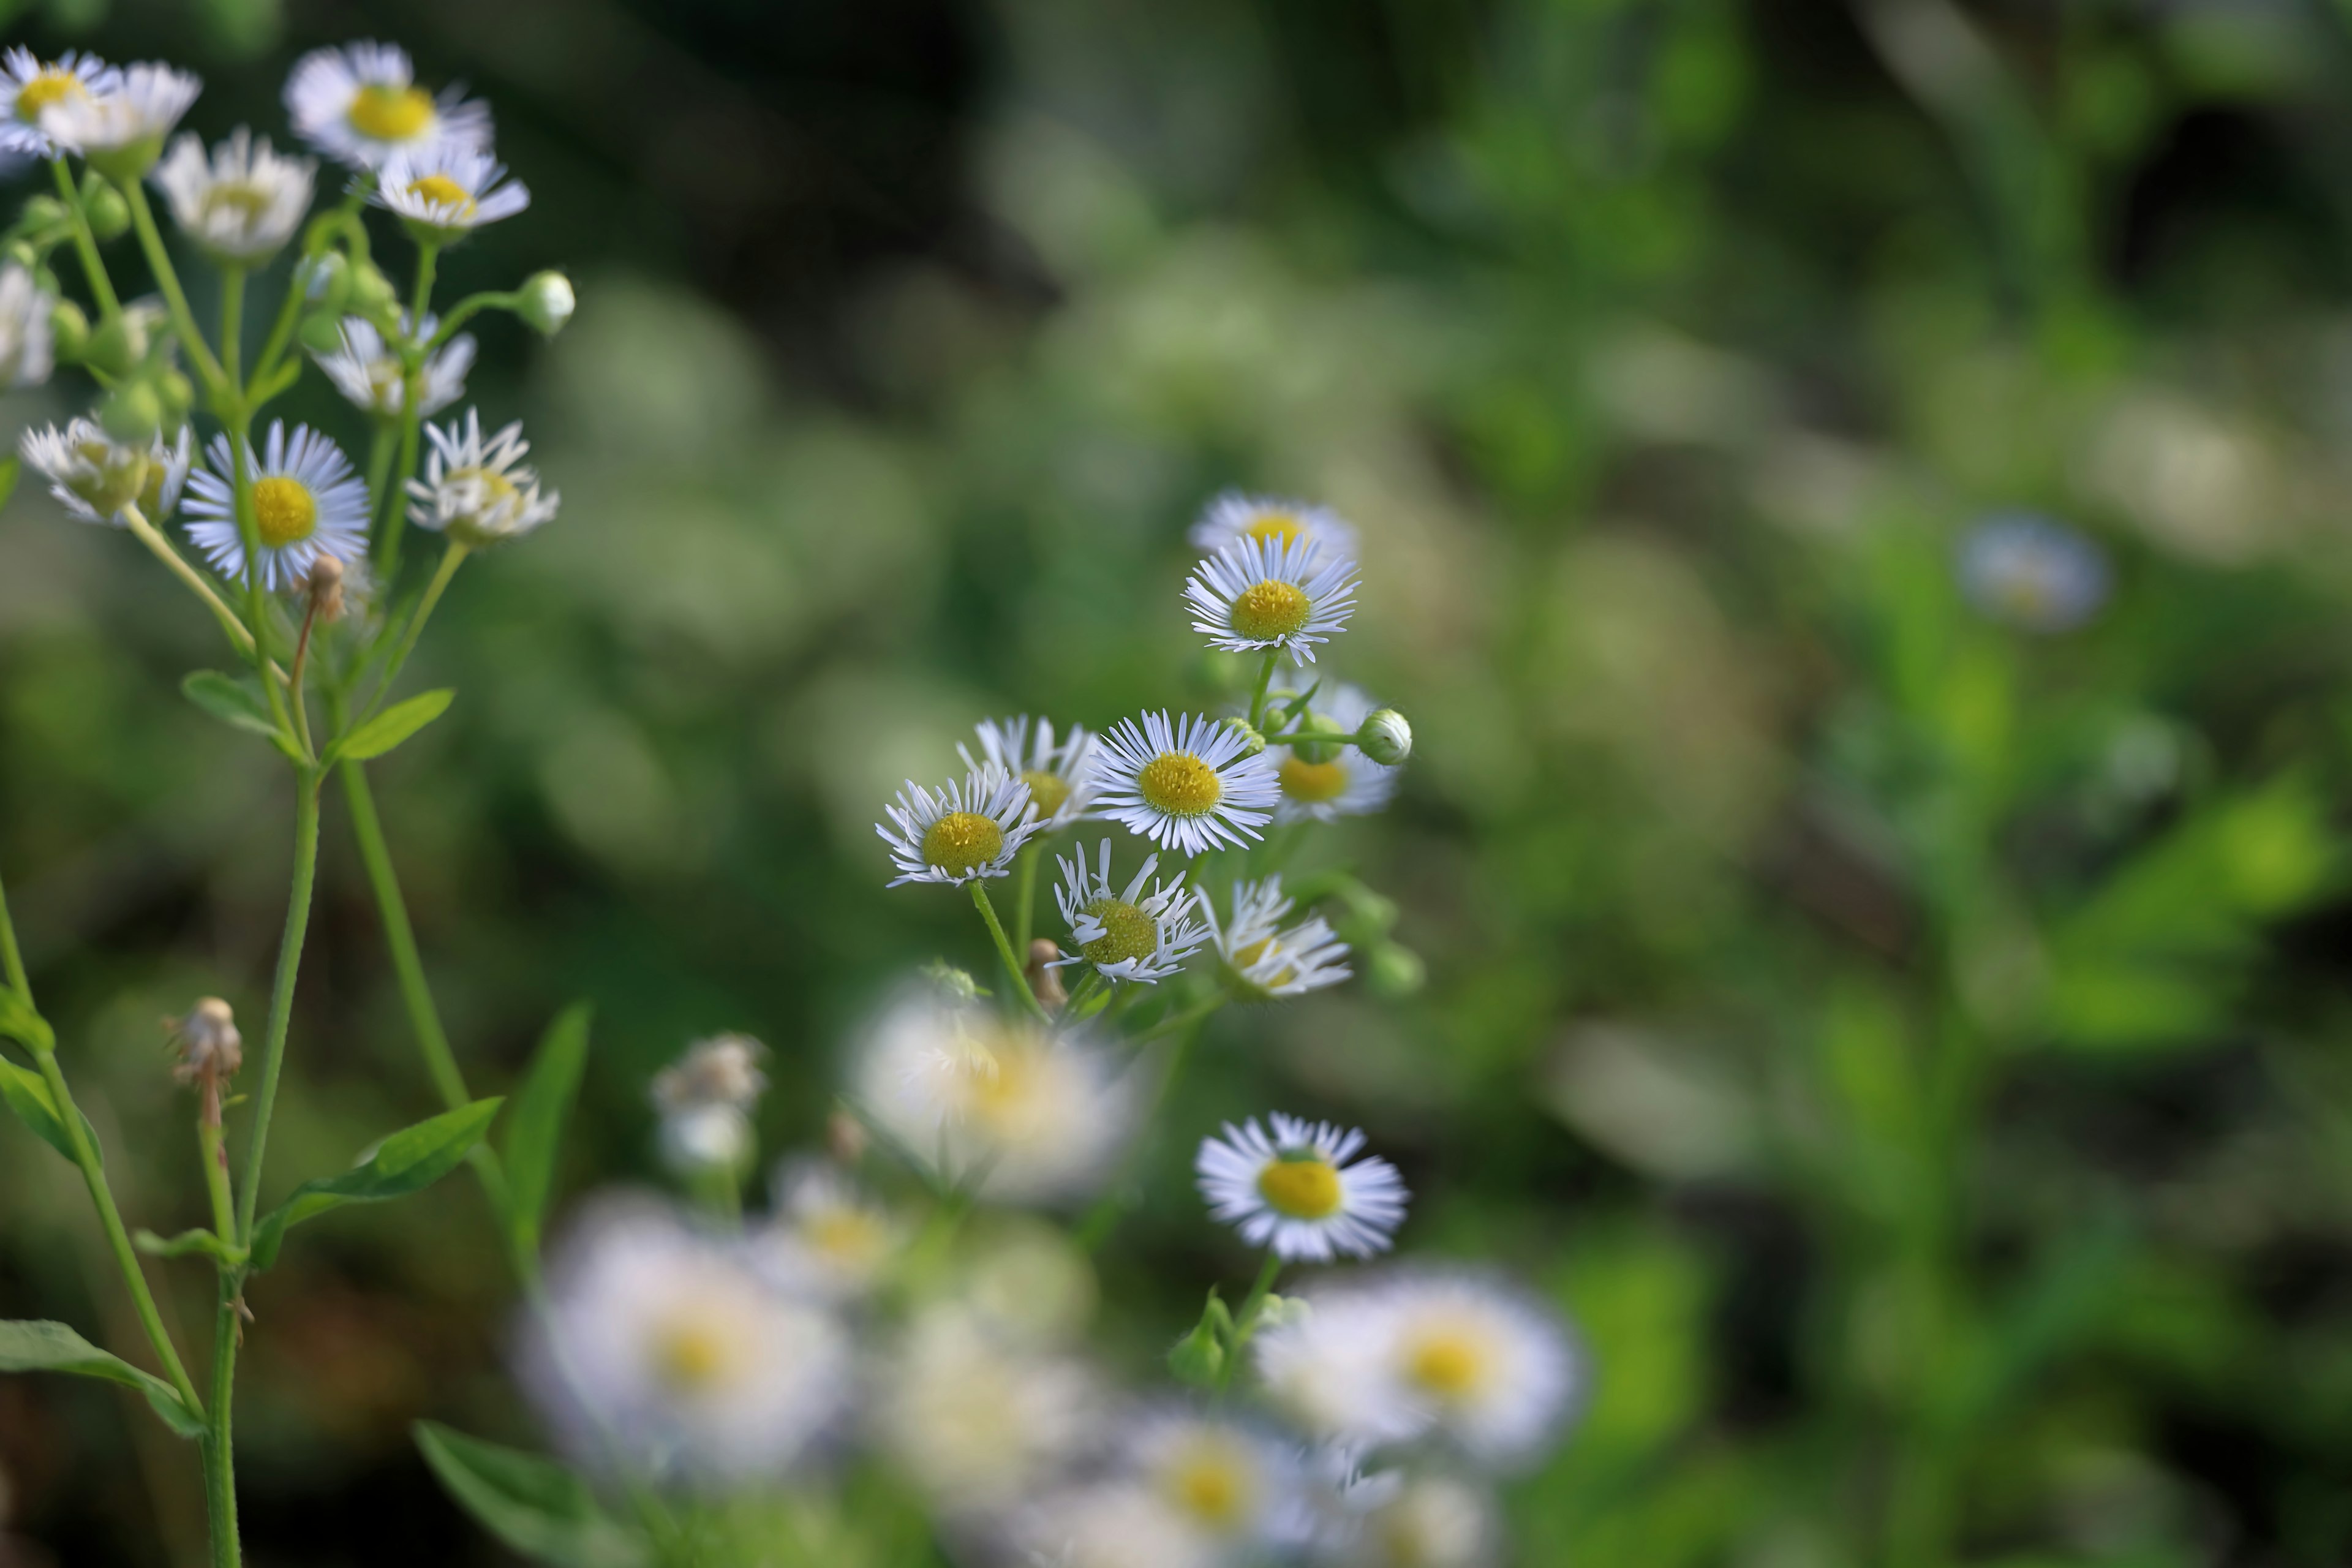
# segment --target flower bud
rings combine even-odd
[[[828,1115],[825,1130],[825,1140],[828,1151],[834,1160],[845,1167],[855,1166],[862,1160],[870,1143],[870,1136],[864,1123],[848,1110],[837,1107]]]
[[[118,238],[129,229],[131,222],[130,209],[122,195],[110,184],[98,184],[85,188],[85,208],[88,222],[94,238],[102,243]]]
[[[142,321],[126,311],[105,321],[89,334],[82,357],[91,368],[110,377],[124,377],[144,357],[148,339]]]
[[[1369,715],[1356,731],[1355,744],[1372,762],[1390,766],[1401,764],[1410,756],[1412,747],[1412,733],[1410,724],[1401,713],[1391,709],[1381,709]]]
[[[1031,942],[1024,975],[1036,1000],[1049,1010],[1056,1010],[1067,1005],[1068,997],[1062,982],[1059,969],[1055,966],[1063,956],[1057,944],[1048,939],[1039,938]]]
[[[1375,994],[1388,998],[1399,998],[1416,994],[1426,982],[1425,963],[1416,952],[1393,942],[1382,942],[1373,945],[1366,954],[1366,984]]]
[[[87,355],[90,344],[91,330],[86,314],[76,302],[61,299],[52,307],[50,321],[55,356],[61,361],[79,361]]]
[[[1300,715],[1295,728],[1297,733],[1330,736],[1331,740],[1294,740],[1291,743],[1294,753],[1303,763],[1318,764],[1334,761],[1339,756],[1349,738],[1334,718],[1309,710]]]
[[[975,999],[980,993],[975,980],[968,972],[940,960],[933,960],[920,971],[924,977],[938,988],[948,1000],[969,1001]]]
[[[543,270],[528,279],[520,289],[517,313],[530,325],[543,335],[551,338],[569,321],[575,309],[574,290],[568,279],[560,271]]]
[[[68,227],[68,209],[56,197],[37,195],[28,198],[21,208],[18,227],[26,234],[62,236]]]
[[[315,354],[327,355],[338,353],[342,347],[342,317],[325,310],[314,310],[302,318],[299,330],[299,334],[303,346]]]
[[[114,440],[128,445],[142,446],[153,442],[163,422],[163,405],[154,386],[145,380],[126,382],[110,393],[97,412],[98,422]]]
[[[322,552],[313,564],[304,583],[304,592],[312,614],[319,621],[331,624],[340,619],[344,613],[345,604],[343,588],[345,573],[343,563],[332,555]]]
[[[365,318],[388,335],[398,333],[400,310],[397,293],[390,279],[370,261],[352,265],[348,310]]]
[[[1265,751],[1267,743],[1262,731],[1249,724],[1247,721],[1239,717],[1229,717],[1221,721],[1223,726],[1241,740],[1244,749],[1244,754],[1253,756],[1260,754]]]
[[[0,262],[23,268],[28,271],[37,271],[40,260],[39,254],[30,243],[22,239],[14,239],[0,247]]]
[[[202,1099],[201,1116],[205,1125],[215,1128],[220,1125],[221,1087],[242,1066],[242,1040],[228,1003],[216,997],[199,998],[185,1016],[163,1021],[180,1058],[172,1070],[177,1082],[199,1089]]]
[[[307,263],[303,285],[305,298],[313,310],[333,318],[342,310],[352,289],[352,271],[347,258],[341,251],[331,251]]]
[[[194,399],[194,389],[189,378],[175,367],[164,370],[154,377],[154,384],[163,412],[163,426],[174,430],[184,423]]]

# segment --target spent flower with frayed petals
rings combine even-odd
[[[52,372],[55,348],[54,317],[58,300],[41,287],[30,270],[19,263],[11,262],[0,268],[0,388],[22,388],[45,383]]]
[[[2105,555],[2087,536],[2047,518],[2024,512],[1991,516],[1969,530],[1958,545],[1958,570],[1964,593],[1983,614],[2029,632],[2049,635],[2075,629],[2094,616],[2108,596],[2111,577]]]
[[[983,720],[975,726],[982,760],[1021,778],[1029,787],[1043,830],[1056,829],[1080,818],[1093,799],[1088,777],[1098,740],[1083,726],[1074,725],[1059,740],[1050,720],[1020,716],[1003,720]],[[957,748],[968,768],[978,767],[966,746]]]
[[[146,443],[117,441],[92,419],[77,418],[62,430],[51,426],[25,431],[18,447],[26,461],[50,480],[50,492],[79,521],[121,525],[125,510],[136,505],[150,522],[162,524],[176,508],[193,460],[193,439],[185,426],[167,444],[160,436]]]
[[[1191,543],[1213,555],[1244,538],[1283,546],[1301,542],[1318,545],[1338,557],[1353,555],[1357,544],[1353,529],[1328,509],[1292,500],[1227,491],[1213,499],[1189,533]]]
[[[86,158],[110,178],[127,180],[142,176],[161,153],[163,142],[201,91],[201,79],[164,64],[149,62],[131,65],[96,91],[67,92],[51,100],[39,112],[39,129],[59,145]]]
[[[1122,721],[1102,739],[1093,769],[1097,816],[1120,824],[1163,847],[1190,856],[1259,837],[1280,795],[1274,769],[1265,756],[1251,753],[1244,737],[1216,721],[1192,715],[1173,718],[1164,711]]]
[[[466,100],[460,88],[447,88],[437,98],[415,85],[410,57],[397,46],[366,41],[313,50],[298,60],[284,89],[284,100],[296,132],[320,152],[355,169],[376,170],[396,153],[448,144],[486,149],[492,140],[491,114],[486,105]]]
[[[1220,922],[1213,901],[1204,895],[1200,905],[1211,926],[1212,940],[1223,963],[1228,988],[1241,1000],[1260,1002],[1297,995],[1339,984],[1353,973],[1344,962],[1349,950],[1321,915],[1313,915],[1285,930],[1282,923],[1293,909],[1293,900],[1283,892],[1279,875],[1257,882],[1237,881],[1233,887],[1230,920]]]
[[[894,804],[885,807],[887,823],[876,825],[899,874],[887,886],[923,881],[953,885],[1007,875],[1013,856],[1040,828],[1028,784],[993,762],[982,762],[961,779],[952,780],[935,792],[908,780]]]
[[[333,353],[312,357],[348,402],[381,419],[397,418],[403,411],[405,396],[405,372],[399,357],[374,325],[361,316],[345,316],[339,326],[340,347]],[[420,378],[419,412],[432,415],[463,396],[466,378],[475,360],[478,343],[470,334],[459,333],[426,356]],[[437,318],[428,313],[414,331],[418,339],[430,342],[437,328]]]
[[[654,1076],[649,1097],[659,1113],[662,1152],[674,1168],[688,1174],[703,1171],[740,1169],[749,1163],[756,1146],[750,1113],[769,1081],[759,1065],[767,1054],[765,1046],[747,1035],[727,1034],[695,1042],[678,1059]]]
[[[606,1199],[578,1221],[550,1263],[547,1303],[523,1319],[521,1365],[523,1385],[575,1459],[600,1468],[610,1464],[614,1447],[632,1466],[659,1475],[720,1483],[772,1479],[799,1458],[844,1414],[855,1373],[846,1328],[826,1309],[762,1280],[740,1249],[691,1229],[665,1206],[645,1200]]]
[[[242,1067],[242,1039],[229,1004],[218,997],[201,997],[184,1016],[163,1020],[179,1059],[172,1068],[176,1082],[197,1088],[203,1097],[203,1117],[207,1126],[220,1125],[221,1086]]]
[[[1082,845],[1074,857],[1056,858],[1064,880],[1055,890],[1056,901],[1077,950],[1077,955],[1061,960],[1061,963],[1087,963],[1107,979],[1151,984],[1174,973],[1208,936],[1208,926],[1196,915],[1197,894],[1180,879],[1150,885],[1158,857],[1150,854],[1123,890],[1110,879],[1111,843],[1100,840],[1098,864],[1090,868]]]
[[[71,98],[89,98],[120,89],[121,72],[96,57],[69,50],[52,62],[45,62],[22,46],[10,47],[0,58],[0,153],[47,159],[57,156],[60,148],[40,126],[41,116],[51,105]]]
[[[774,1189],[781,1194],[774,1215],[754,1240],[756,1260],[782,1286],[824,1299],[841,1300],[863,1296],[876,1285],[903,1240],[903,1229],[892,1215],[836,1164],[827,1160],[803,1158],[788,1163],[777,1171]]]
[[[1196,616],[1192,628],[1208,637],[1212,647],[1235,652],[1284,651],[1300,667],[1315,661],[1315,647],[1344,628],[1354,605],[1355,563],[1307,541],[1277,542],[1243,537],[1199,563],[1184,590],[1184,599]]]
[[[1195,1163],[1199,1187],[1215,1219],[1235,1226],[1248,1244],[1267,1248],[1286,1261],[1327,1262],[1342,1256],[1367,1258],[1386,1250],[1404,1216],[1408,1193],[1393,1165],[1378,1156],[1360,1155],[1366,1140],[1361,1132],[1274,1113],[1271,1135],[1255,1118],[1202,1142]]]
[[[477,409],[468,409],[462,424],[425,427],[432,446],[424,477],[407,482],[412,502],[407,514],[419,527],[442,532],[470,548],[482,548],[528,533],[556,515],[561,495],[541,491],[535,468],[520,461],[530,449],[519,422],[510,423],[485,440]]]
[[[297,426],[289,436],[282,421],[274,421],[258,453],[248,445],[242,455],[250,477],[250,500],[259,548],[258,576],[266,588],[292,588],[306,580],[320,554],[332,554],[348,565],[365,552],[370,508],[366,485],[333,442],[307,426]],[[206,450],[209,468],[198,468],[188,477],[188,535],[219,573],[235,581],[247,578],[249,568],[236,513],[235,478],[238,458],[225,435],[215,437]]]
[[[1032,1493],[1088,1448],[1101,1426],[1102,1400],[1097,1381],[1086,1368],[1066,1357],[1041,1350],[980,1313],[958,1305],[940,1305],[919,1312],[884,1366],[872,1420],[882,1447],[929,1498],[952,1513],[981,1514],[1002,1510]]]
[[[247,266],[271,256],[292,237],[311,202],[316,166],[312,159],[287,157],[274,153],[268,137],[255,138],[241,126],[207,156],[202,140],[192,132],[178,137],[150,176],[164,195],[180,230],[216,258]]]
[[[530,192],[521,182],[508,180],[505,167],[488,153],[464,145],[446,142],[417,150],[396,151],[383,165],[371,200],[443,244],[451,243],[484,225],[518,215],[530,205]]]
[[[1313,701],[1300,714],[1296,728],[1330,735],[1330,741],[1302,742],[1275,749],[1274,762],[1283,798],[1275,814],[1278,822],[1334,821],[1344,816],[1366,815],[1383,808],[1394,794],[1399,772],[1349,743],[1356,731],[1375,712],[1375,703],[1356,687],[1342,685],[1327,699]]]

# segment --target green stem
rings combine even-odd
[[[514,309],[520,303],[521,296],[518,291],[486,291],[470,296],[455,306],[440,321],[431,338],[423,344],[423,352],[427,354],[446,344],[467,321],[485,309]]]
[[[982,881],[975,879],[970,885],[973,900],[994,942],[1008,976],[1028,1010],[1040,1021],[1050,1022],[1049,1017],[1029,985],[1023,966],[1016,957]]]
[[[224,268],[219,326],[220,352],[225,377],[233,389],[240,385],[242,355],[243,311],[247,274],[245,268],[232,266]]]
[[[315,878],[320,815],[319,778],[313,772],[298,771],[294,861],[287,916],[279,950],[258,1091],[255,1097],[254,1120],[238,1199],[238,1244],[251,1247],[269,1125],[283,1065],[292,1002],[308,923]]]
[[[34,1006],[33,994],[7,905],[4,882],[0,882],[0,974],[28,1009]]]
[[[410,1025],[436,1092],[450,1109],[459,1109],[472,1101],[440,1019],[425,974],[413,928],[362,763],[348,760],[338,764],[354,835],[382,921],[395,974]]]
[[[117,514],[135,537],[205,604],[220,623],[228,638],[240,653],[251,658],[256,649],[254,636],[216,592],[210,583],[178,552],[164,536],[147,521],[136,504],[127,505]]]
[[[1128,1206],[1128,1196],[1134,1177],[1144,1158],[1151,1127],[1187,1065],[1199,1034],[1197,1026],[1225,1001],[1221,994],[1138,1037],[1139,1046],[1167,1033],[1179,1030],[1176,1044],[1117,1173],[1077,1226],[1075,1237],[1082,1250],[1094,1253],[1108,1240]]]
[[[74,243],[87,279],[105,320],[110,321],[121,315],[121,309],[88,225],[81,200],[64,157],[60,156],[50,161],[61,201],[68,211]]]
[[[1016,919],[1013,945],[1016,952],[1024,956],[1029,952],[1034,931],[1034,912],[1038,859],[1042,852],[1041,844],[1034,840],[1019,852],[1016,860]]]
[[[468,552],[467,547],[451,539],[446,545],[437,569],[404,632],[393,656],[381,677],[374,694],[358,721],[363,723],[380,710],[439,600]]]
[[[394,484],[383,499],[385,510],[380,533],[383,576],[387,586],[396,580],[404,515],[397,496],[415,469],[420,436],[425,355],[412,339],[421,328],[429,306],[437,262],[438,246],[421,240],[405,336],[411,340],[404,348],[404,367],[399,465]]]
[[[1248,722],[1253,729],[1258,728],[1262,721],[1266,699],[1276,663],[1280,656],[1280,649],[1270,650],[1265,655],[1252,698]]]
[[[239,1568],[241,1556],[234,1474],[233,1427],[234,1381],[239,1334],[240,1285],[226,1272],[219,1279],[212,1373],[213,1397],[202,1448],[211,1543],[210,1568]]]
[[[217,1121],[200,1117],[198,1123],[199,1150],[216,1235],[224,1244],[233,1247],[236,1245],[234,1206],[223,1130]],[[206,1102],[216,1110],[216,1102]]]
[[[1277,1253],[1268,1252],[1249,1293],[1234,1317],[1234,1326],[1233,1340],[1219,1373],[1213,1392],[1215,1398],[1221,1401],[1227,1393],[1234,1372],[1256,1328],[1256,1318],[1284,1262]]]
[[[238,389],[229,381],[199,331],[143,192],[143,182],[133,180],[117,184],[128,204],[134,228],[184,347],[218,407],[226,413],[237,395]]]

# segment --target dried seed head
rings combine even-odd
[[[1068,999],[1058,969],[1051,966],[1058,963],[1064,956],[1057,945],[1050,940],[1040,938],[1031,942],[1025,975],[1038,1002],[1050,1010],[1058,1009],[1066,1005]]]
[[[225,1078],[236,1072],[242,1064],[242,1040],[228,1003],[216,997],[199,998],[185,1016],[165,1020],[182,1060],[174,1067],[174,1076],[180,1082],[193,1084],[206,1077]]]
[[[316,617],[320,622],[332,623],[341,618],[345,609],[345,566],[332,554],[321,552],[312,566],[304,584],[304,590]]]

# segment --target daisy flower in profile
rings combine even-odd
[[[470,148],[487,148],[493,136],[488,107],[466,100],[460,88],[451,87],[436,98],[415,84],[410,57],[397,46],[364,41],[313,50],[298,60],[284,88],[284,100],[297,133],[326,155],[361,171],[379,168],[395,153],[447,143]]]
[[[201,139],[190,132],[178,137],[150,176],[164,195],[180,230],[216,258],[243,265],[268,258],[284,245],[300,223],[311,202],[316,165],[312,159],[285,157],[273,152],[268,137],[254,138],[241,126],[207,156]]]
[[[1213,555],[1242,538],[1282,545],[1302,542],[1314,544],[1337,556],[1352,556],[1356,544],[1354,531],[1328,509],[1292,500],[1247,495],[1238,491],[1225,491],[1213,500],[1189,532],[1190,542]]]
[[[477,549],[520,537],[556,515],[561,495],[541,491],[535,468],[520,461],[530,449],[519,422],[511,422],[485,441],[477,410],[467,409],[464,423],[425,427],[432,447],[423,477],[408,481],[410,520],[422,528],[445,532],[457,542]]]
[[[1258,882],[1238,881],[1233,885],[1231,919],[1220,923],[1213,901],[1204,895],[1200,906],[1210,925],[1213,942],[1224,965],[1228,985],[1242,1000],[1265,1001],[1293,996],[1339,984],[1353,973],[1344,963],[1349,950],[1321,915],[1314,915],[1285,930],[1281,923],[1294,907],[1276,875]]]
[[[50,491],[77,520],[121,525],[123,510],[136,505],[149,522],[160,524],[175,510],[192,463],[194,440],[184,426],[170,444],[158,436],[146,444],[118,442],[91,419],[77,418],[61,431],[53,426],[26,430],[19,441],[24,459],[50,480]]]
[[[674,1168],[689,1174],[699,1171],[740,1169],[750,1162],[756,1144],[750,1114],[769,1081],[759,1065],[768,1053],[761,1042],[744,1034],[726,1034],[694,1042],[678,1059],[656,1074],[650,1084],[650,1098],[660,1117],[659,1137],[665,1156]]]
[[[339,326],[340,347],[331,353],[312,356],[347,402],[380,418],[397,418],[403,411],[405,395],[404,371],[397,354],[373,323],[358,316],[346,316]],[[477,353],[477,342],[470,334],[459,333],[426,356],[421,377],[419,412],[432,415],[464,395],[465,381]],[[437,328],[437,319],[429,313],[415,330],[416,337],[429,342]]]
[[[1211,647],[1237,652],[1284,650],[1300,667],[1314,661],[1314,647],[1343,628],[1353,607],[1356,569],[1353,560],[1328,552],[1309,541],[1280,542],[1244,537],[1198,564],[1183,593],[1194,616],[1193,629],[1209,637]]]
[[[1327,700],[1310,703],[1296,728],[1332,735],[1331,742],[1307,742],[1270,749],[1282,796],[1275,820],[1286,823],[1309,819],[1330,822],[1341,816],[1370,814],[1384,807],[1395,791],[1400,768],[1380,764],[1349,741],[1379,706],[1356,687],[1342,685]]]
[[[65,92],[50,100],[38,113],[38,129],[58,144],[93,161],[109,178],[142,176],[162,149],[163,142],[201,91],[201,79],[159,62],[130,65],[95,91]]]
[[[1271,763],[1248,752],[1248,743],[1234,728],[1193,714],[1173,719],[1164,711],[1122,721],[1103,739],[1093,767],[1097,815],[1187,856],[1259,837],[1280,794]]]
[[[908,780],[894,804],[884,808],[889,823],[877,826],[900,874],[887,885],[893,888],[911,881],[958,885],[979,879],[1005,876],[1015,853],[1040,827],[1027,784],[993,763],[983,763],[960,780],[952,780],[935,792]]]
[[[826,1300],[849,1300],[866,1294],[877,1280],[903,1238],[896,1219],[838,1166],[827,1161],[803,1158],[787,1163],[777,1172],[776,1190],[781,1194],[775,1215],[755,1243],[758,1256],[780,1282]]]
[[[1303,1503],[1301,1455],[1291,1446],[1253,1426],[1178,1408],[1150,1413],[1136,1420],[1125,1440],[1124,1468],[1139,1483],[1222,1555],[1248,1555],[1302,1538],[1309,1522]]]
[[[1149,854],[1136,875],[1122,891],[1110,879],[1111,843],[1100,841],[1098,866],[1090,868],[1082,845],[1074,858],[1056,858],[1064,879],[1055,896],[1078,952],[1062,963],[1089,963],[1104,978],[1151,984],[1174,973],[1208,936],[1208,926],[1195,915],[1196,893],[1178,879],[1150,886],[1158,856]]]
[[[1003,720],[982,720],[976,727],[983,759],[1023,779],[1029,786],[1044,830],[1052,831],[1078,819],[1093,798],[1087,774],[1097,746],[1097,738],[1082,726],[1073,725],[1058,742],[1051,721],[1022,716]],[[977,767],[967,748],[960,743],[958,752],[969,767]]]
[[[24,47],[12,47],[0,58],[0,153],[52,159],[59,149],[39,124],[44,110],[68,98],[89,98],[118,89],[121,73],[94,56],[69,50],[53,62],[44,62]]]
[[[603,1468],[612,1458],[604,1434],[630,1462],[655,1473],[724,1482],[772,1478],[792,1463],[842,1414],[854,1381],[852,1348],[846,1330],[829,1310],[762,1280],[740,1252],[688,1227],[667,1207],[647,1200],[605,1199],[579,1222],[551,1260],[547,1308],[524,1316],[520,1369],[525,1391],[554,1427],[562,1446],[581,1462]]]
[[[1363,1133],[1274,1113],[1270,1135],[1255,1118],[1203,1141],[1194,1163],[1200,1189],[1214,1218],[1237,1226],[1245,1243],[1269,1249],[1286,1261],[1328,1262],[1340,1256],[1367,1258],[1386,1250],[1405,1213],[1408,1194],[1394,1166],[1378,1156],[1358,1157],[1366,1142]]]
[[[29,269],[14,261],[0,268],[0,387],[19,388],[46,383],[53,368],[54,341],[52,317],[56,298],[42,288]]]
[[[321,555],[331,555],[348,566],[364,553],[370,507],[366,486],[333,442],[306,426],[297,426],[289,437],[282,421],[274,421],[259,453],[247,447],[243,456],[251,478],[251,504],[261,559],[248,564],[235,510],[236,458],[226,435],[215,437],[205,451],[210,467],[190,474],[187,533],[217,571],[230,579],[242,579],[256,571],[266,588],[292,588],[305,580]]]
[[[519,181],[507,180],[505,167],[485,152],[459,143],[442,142],[420,149],[397,151],[383,163],[371,200],[446,246],[482,226],[518,215],[530,205],[530,190]]]
[[[941,1303],[919,1311],[882,1369],[872,1424],[883,1447],[930,1499],[950,1512],[972,1514],[1004,1509],[1037,1489],[1092,1446],[1101,1426],[1102,1402],[1097,1382],[1081,1364],[1034,1345],[964,1306]]]
[[[2089,538],[2048,518],[2028,513],[2002,513],[1981,521],[1964,536],[1958,547],[1958,569],[1964,594],[1986,616],[2032,633],[2052,635],[2072,630],[2086,623],[2105,603],[2111,584],[2107,558]]]

